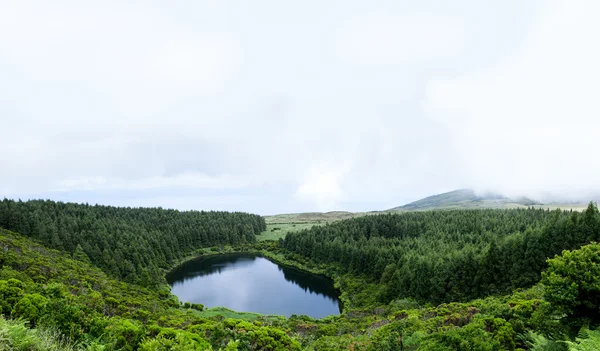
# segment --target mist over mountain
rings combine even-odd
[[[586,196],[570,197],[556,195],[548,193],[543,196],[536,198],[532,198],[525,196],[507,196],[501,193],[488,190],[483,191],[466,188],[433,195],[406,204],[389,209],[388,211],[412,211],[438,209],[466,209],[489,208],[510,208],[533,207],[564,208],[570,208],[577,209],[582,208],[591,201],[596,202],[599,196],[590,195]]]

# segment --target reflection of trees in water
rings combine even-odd
[[[329,278],[311,273],[306,273],[297,269],[278,265],[279,270],[282,271],[285,279],[290,282],[297,285],[305,291],[308,292],[323,296],[335,302],[338,302],[338,293],[333,286],[333,282]]]
[[[169,284],[179,283],[183,283],[198,277],[202,277],[217,273],[221,273],[227,270],[252,265],[259,256],[251,254],[243,254],[235,253],[203,257],[190,261],[178,267],[169,273],[166,278]],[[307,292],[323,296],[334,302],[339,303],[338,297],[340,293],[333,287],[333,283],[328,277],[305,272],[291,267],[281,266],[271,261],[268,261],[272,264],[276,265],[283,274],[285,280],[298,286]]]
[[[256,259],[256,255],[224,254],[202,258],[202,257],[188,262],[178,267],[169,273],[166,278],[170,285],[176,282],[184,282],[199,277],[207,276],[216,273],[220,274],[224,271],[239,267],[250,266]]]

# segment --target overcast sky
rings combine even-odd
[[[386,209],[435,193],[467,187],[527,196],[583,196],[600,191],[600,159],[597,154],[600,131],[600,1],[503,1],[260,1],[61,1],[0,0],[0,198],[36,198],[130,206],[158,206],[183,209],[238,210],[266,214],[306,211],[345,210],[357,211]]]

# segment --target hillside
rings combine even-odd
[[[0,299],[0,350],[56,351],[139,350],[147,351],[154,350],[194,351],[209,350],[237,351],[270,350],[361,350],[366,351],[397,350],[398,329],[415,336],[407,342],[417,345],[423,350],[439,350],[449,337],[465,339],[465,345],[494,345],[495,350],[513,349],[508,338],[515,338],[513,329],[484,329],[490,321],[510,322],[521,325],[530,318],[531,313],[516,316],[510,315],[507,321],[495,319],[497,312],[495,306],[513,304],[515,309],[539,303],[540,294],[538,289],[515,295],[441,307],[419,307],[416,303],[406,300],[395,305],[366,308],[318,320],[303,316],[296,316],[274,320],[259,318],[252,321],[228,318],[226,314],[236,314],[228,310],[223,313],[204,313],[202,305],[182,305],[164,287],[156,290],[118,281],[87,263],[73,259],[67,253],[47,248],[16,233],[0,229]],[[349,284],[371,292],[377,287],[371,283],[366,286],[350,276],[340,281],[351,290]],[[438,328],[441,319],[457,327],[447,330]],[[503,335],[507,341],[497,339]]]
[[[315,319],[306,316],[268,317],[222,309],[205,310],[201,304],[181,303],[163,283],[143,287],[95,266],[83,250],[54,250],[42,244],[43,240],[0,228],[0,350],[95,350],[253,351],[322,350],[386,351],[399,350],[538,350],[552,341],[543,338],[548,329],[565,340],[581,326],[598,325],[597,304],[599,264],[600,245],[581,246],[600,238],[600,213],[592,203],[585,212],[542,211],[537,209],[496,211],[421,211],[354,218],[316,227],[301,234],[291,234],[282,242],[247,243],[238,248],[222,245],[226,249],[259,252],[276,262],[330,277],[340,291],[344,307],[341,315]],[[578,284],[590,291],[568,296],[563,293],[565,285],[571,289]],[[94,238],[90,233],[73,231],[71,237]],[[560,252],[564,254],[550,261],[545,260]],[[129,209],[114,209],[114,212],[129,213]],[[583,303],[592,310],[579,308]],[[59,211],[60,218],[70,218]],[[566,253],[562,249],[578,249]],[[10,215],[10,224],[17,217]]]
[[[528,207],[550,209],[563,209],[584,210],[590,201],[568,202],[541,202],[523,196],[516,198],[510,198],[498,193],[489,192],[482,194],[478,194],[472,189],[459,189],[453,191],[429,196],[424,198],[404,205],[381,211],[357,212],[342,211],[297,213],[272,215],[264,217],[267,225],[271,227],[292,224],[296,224],[298,228],[303,229],[309,226],[369,215],[379,214],[394,211],[413,211],[459,209],[503,209],[524,208]]]
[[[216,316],[212,309],[205,312],[202,305],[188,303],[182,306],[166,285],[150,289],[114,279],[110,275],[84,261],[74,259],[63,251],[50,249],[23,236],[0,228],[0,302],[0,350],[209,350],[226,348],[233,339],[256,346],[252,349],[299,350],[299,344],[279,328],[270,327],[271,321],[261,317],[261,323],[252,324],[241,319],[246,319],[246,314],[228,313],[238,319],[225,319],[221,316]],[[23,328],[24,323],[28,327],[42,328],[29,332]],[[19,330],[21,334],[14,336],[6,332]]]
[[[242,213],[167,210],[159,208],[128,208],[108,206],[94,206],[45,200],[17,201],[5,199],[0,202],[0,227],[7,229],[38,241],[48,247],[70,253],[86,256],[92,264],[115,278],[149,287],[164,283],[163,270],[170,268],[173,264],[203,248],[218,246],[235,246],[256,241],[255,235],[265,230],[266,226],[263,218],[257,215]]]
[[[566,206],[560,205],[546,205],[525,197],[515,198],[516,199],[506,197],[500,194],[494,193],[477,194],[473,189],[460,189],[454,191],[433,195],[404,205],[389,209],[388,211],[418,211],[440,209],[469,209],[492,208],[501,209],[533,207],[546,208],[562,208]],[[578,203],[576,207],[580,207]]]
[[[582,211],[586,209],[590,201],[570,202],[552,202],[544,203],[530,199],[526,197],[510,198],[497,193],[490,192],[478,195],[473,189],[460,189],[452,191],[434,195],[397,207],[382,211],[356,212],[341,211],[296,213],[265,216],[266,228],[258,237],[258,241],[285,239],[287,233],[299,231],[328,223],[370,215],[374,215],[395,212],[405,212],[439,210],[499,209],[533,208],[555,210],[569,210]]]

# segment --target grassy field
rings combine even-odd
[[[313,212],[289,214],[281,214],[265,217],[267,224],[278,224],[301,223],[325,223],[345,219],[367,215],[370,212],[357,212],[357,213],[342,211],[334,211],[332,212]]]
[[[285,223],[267,224],[267,230],[258,235],[257,238],[258,241],[274,240],[278,240],[280,238],[284,238],[287,233],[292,232],[299,231],[304,229],[308,229],[316,225],[323,225],[319,222],[306,222],[304,223]]]
[[[286,233],[300,231],[304,229],[308,229],[316,225],[323,225],[330,222],[367,215],[376,212],[365,212],[357,213],[341,211],[335,211],[333,212],[327,212],[323,213],[319,212],[300,213],[292,214],[282,214],[270,216],[266,216],[265,219],[268,229],[257,236],[258,241],[275,240],[286,237]]]
[[[286,318],[284,316],[274,315],[265,315],[257,313],[247,312],[242,312],[234,311],[230,309],[223,307],[214,307],[202,311],[190,310],[199,316],[204,318],[208,318],[216,316],[222,316],[226,318],[242,319],[248,321],[261,320],[265,320],[271,322],[279,320],[283,320]]]

